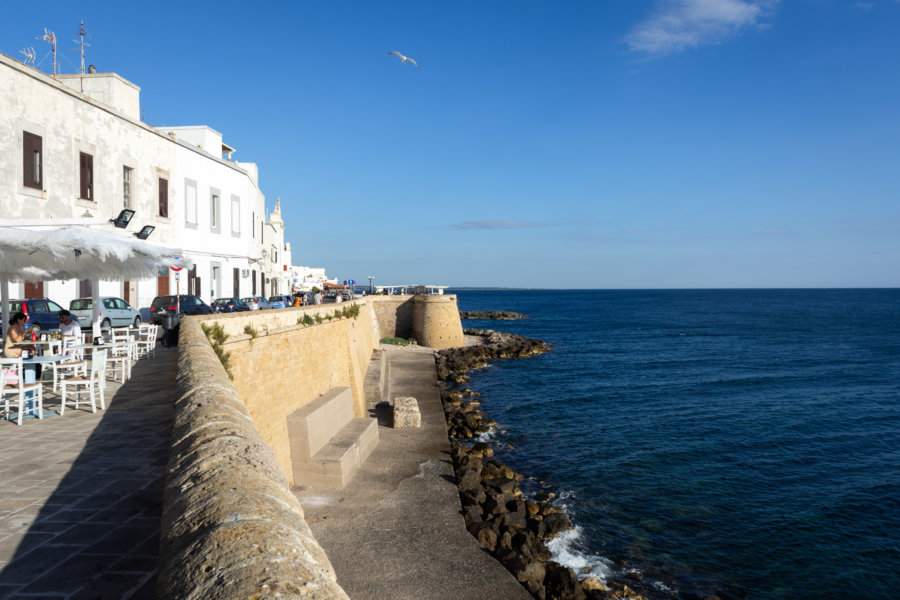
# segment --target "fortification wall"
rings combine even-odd
[[[263,441],[238,393],[204,335],[198,319],[185,319],[181,326],[179,346],[179,368],[176,384],[175,412],[161,530],[158,597],[209,600],[276,596],[290,598],[347,600],[347,596],[337,584],[333,568],[306,523],[301,505],[291,491],[271,448]]]
[[[372,304],[376,321],[382,336],[393,336],[415,340],[421,345],[437,348],[449,348],[463,345],[463,333],[455,295],[428,296],[424,295],[401,295],[397,296],[372,296],[367,298]]]
[[[422,342],[451,343],[459,328],[458,345],[462,345],[462,333],[454,296],[439,302],[422,302],[412,297],[372,297],[353,302],[270,311],[258,311],[185,318],[181,324],[175,410],[162,524],[158,597],[206,599],[264,597],[273,596],[329,600],[348,598],[335,581],[334,570],[304,521],[302,508],[290,490],[292,474],[286,416],[335,386],[350,386],[357,416],[367,414],[364,381],[371,355],[381,336],[415,337]],[[225,339],[219,350],[227,359],[231,380],[202,328],[220,327]],[[356,316],[333,317],[336,310],[358,312]]]

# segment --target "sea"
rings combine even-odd
[[[511,332],[552,343],[553,352],[529,358],[497,361],[472,373],[468,386],[481,394],[482,410],[499,424],[488,438],[496,444],[499,459],[527,478],[523,485],[527,494],[553,493],[576,527],[552,543],[555,558],[583,574],[639,584],[651,598],[842,599],[900,599],[900,289],[813,289],[613,291],[584,290],[461,290],[454,290],[460,310],[509,310],[527,314],[529,319],[513,321],[463,320],[463,326]]]

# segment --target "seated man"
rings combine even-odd
[[[66,310],[61,310],[58,314],[60,321],[60,332],[63,337],[73,337],[80,343],[82,340],[82,334],[80,325],[77,319],[72,318],[70,311]]]

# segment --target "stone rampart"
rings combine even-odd
[[[289,487],[293,484],[287,416],[332,388],[346,386],[352,390],[355,415],[366,416],[365,377],[370,358],[381,336],[414,337],[443,344],[454,340],[453,313],[462,345],[461,325],[452,295],[440,302],[422,302],[424,309],[416,318],[416,297],[372,297],[348,303],[186,318],[181,325],[175,410],[162,525],[158,597],[212,599],[263,597],[302,598],[347,598],[336,582],[331,565],[304,522],[303,511]],[[223,339],[218,349],[227,359],[231,380],[201,326],[220,328]]]
[[[381,336],[392,336],[416,340],[420,345],[437,348],[449,348],[463,345],[463,334],[455,295],[400,295],[396,296],[372,296],[367,298],[371,303]]]
[[[336,582],[333,568],[305,522],[302,507],[291,492],[273,451],[262,439],[238,393],[200,327],[199,319],[184,319],[179,339],[179,369],[176,382],[175,417],[172,435],[162,522],[158,597],[206,600],[274,597],[312,599],[347,599],[346,595]]]

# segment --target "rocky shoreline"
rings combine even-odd
[[[528,319],[529,317],[525,314],[509,311],[459,311],[460,317],[462,319],[478,319],[501,320],[509,320]]]
[[[439,351],[435,355],[438,378],[441,382],[441,396],[452,446],[451,452],[466,526],[482,547],[506,567],[537,600],[577,600],[644,599],[641,594],[621,583],[605,583],[594,577],[579,579],[575,571],[552,560],[546,542],[572,526],[567,515],[551,504],[554,494],[540,493],[531,498],[524,496],[518,484],[525,478],[495,458],[493,447],[484,441],[471,444],[473,438],[490,431],[497,424],[481,411],[477,392],[463,387],[469,380],[467,370],[486,366],[489,360],[534,356],[551,350],[551,344],[509,333],[466,329],[464,334],[481,337],[481,344]]]

